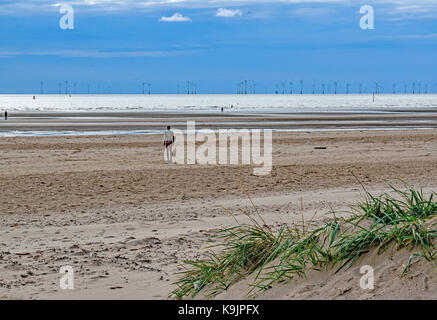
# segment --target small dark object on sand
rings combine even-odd
[[[328,148],[326,147],[314,147],[315,150],[325,150]]]

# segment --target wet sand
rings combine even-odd
[[[278,112],[274,113],[226,111],[222,113],[213,111],[207,112],[181,112],[175,113],[169,112],[165,113],[153,112],[75,112],[10,112],[8,121],[0,120],[0,132],[13,131],[17,130],[22,131],[34,130],[39,131],[92,131],[103,130],[107,131],[114,130],[160,130],[168,124],[179,129],[185,129],[187,121],[196,121],[196,127],[200,129],[205,128],[215,129],[220,128],[248,128],[286,130],[354,129],[394,129],[417,128],[437,128],[437,113],[435,109],[417,110],[380,110],[355,110],[350,112],[308,113],[294,113]]]

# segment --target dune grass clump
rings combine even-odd
[[[430,262],[435,260],[437,253],[433,240],[437,237],[437,221],[433,217],[437,216],[437,204],[434,200],[434,193],[426,199],[421,191],[417,191],[411,188],[405,192],[392,187],[394,196],[385,193],[376,198],[366,191],[366,198],[355,207],[351,218],[331,218],[323,225],[310,230],[310,225],[301,227],[284,225],[275,232],[264,221],[244,188],[255,210],[257,218],[244,211],[240,211],[250,218],[252,225],[239,224],[235,216],[227,210],[237,221],[237,226],[220,230],[215,238],[217,251],[210,253],[207,259],[196,261],[183,261],[188,268],[181,274],[181,278],[174,284],[178,287],[171,294],[177,298],[194,297],[202,291],[207,297],[212,297],[249,275],[254,275],[249,294],[266,290],[276,283],[298,276],[304,276],[307,270],[320,270],[332,267],[338,272],[346,267],[351,267],[358,258],[373,248],[377,248],[379,255],[391,248],[391,250],[405,248],[417,251],[410,256],[402,275],[407,273],[412,262],[417,259],[423,258]]]
[[[394,187],[390,187],[394,192],[394,196],[387,194],[380,195],[379,197],[375,197],[368,193],[364,202],[359,203],[358,207],[362,210],[364,217],[375,221],[387,224],[395,224],[404,221],[414,221],[418,219],[427,219],[437,214],[437,202],[434,201],[434,193],[431,194],[428,199],[425,198],[422,190],[418,191],[411,188],[407,191],[402,191]]]
[[[220,245],[216,246],[222,248],[220,254],[210,253],[207,259],[198,261],[183,261],[188,265],[192,267],[183,272],[183,276],[177,283],[178,289],[174,291],[175,296],[179,298],[186,296],[194,297],[199,292],[208,287],[208,292],[207,296],[213,296],[223,290],[225,290],[238,281],[257,270],[261,270],[269,263],[276,259],[281,252],[293,244],[294,240],[292,235],[287,230],[283,229],[276,234],[258,225],[253,226],[247,225],[238,225],[240,226],[220,230],[216,238],[220,240]]]

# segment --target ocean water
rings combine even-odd
[[[407,95],[400,94],[396,95],[375,95],[375,102],[370,94],[356,95],[261,95],[202,95],[73,95],[69,96],[63,95],[36,95],[34,100],[32,95],[0,95],[0,110],[17,111],[55,111],[59,112],[86,111],[102,112],[121,111],[189,111],[216,112],[222,107],[226,109],[244,112],[318,112],[345,111],[388,110],[424,110],[437,107],[437,94]]]

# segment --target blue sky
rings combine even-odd
[[[295,92],[300,89],[299,81],[303,80],[305,93],[320,92],[324,83],[326,90],[334,91],[334,82],[338,82],[338,91],[343,93],[350,82],[350,92],[356,92],[362,82],[363,91],[372,91],[376,80],[385,92],[391,92],[393,83],[397,83],[397,91],[404,91],[404,84],[411,91],[413,82],[424,91],[426,84],[429,92],[437,92],[437,2],[432,0],[361,1],[351,0],[238,1],[202,0],[77,0],[61,2],[70,5],[74,8],[74,30],[62,30],[58,23],[62,16],[58,2],[45,0],[1,0],[0,5],[0,93],[39,93],[42,80],[45,93],[58,93],[60,82],[64,92],[66,79],[72,92],[86,93],[120,93],[141,93],[143,82],[152,84],[152,93],[171,93],[186,92],[187,81],[196,82],[198,93],[235,93],[239,81],[246,80],[256,84],[256,93],[282,92],[283,84],[288,92],[292,81]],[[375,11],[375,30],[360,29],[361,5],[372,5]]]

